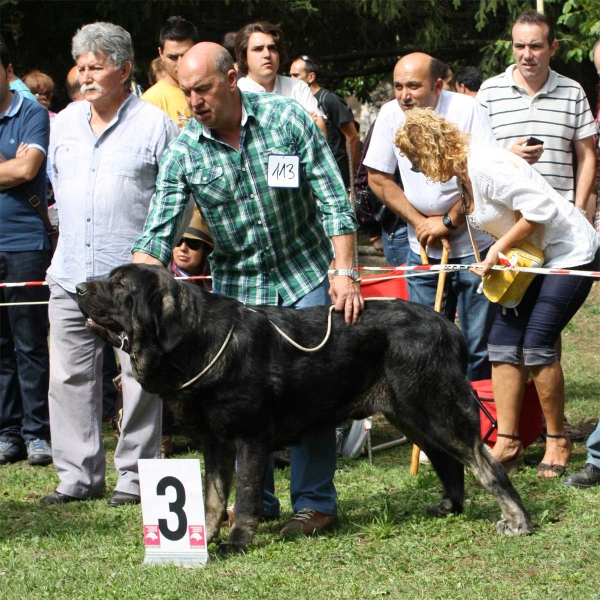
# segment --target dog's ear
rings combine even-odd
[[[170,353],[182,342],[185,334],[183,315],[181,313],[179,286],[176,285],[164,294],[158,293],[160,304],[160,310],[156,310],[155,315],[155,323],[158,342],[163,349],[165,353]]]
[[[154,350],[153,354],[157,353],[161,355],[172,351],[183,339],[185,332],[181,313],[179,287],[172,277],[148,276],[138,282],[139,287],[132,296],[133,305],[132,310],[132,316],[134,335],[134,346],[144,348],[147,355],[151,346]]]

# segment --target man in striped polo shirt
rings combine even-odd
[[[595,164],[593,137],[595,130],[594,120],[585,93],[580,84],[551,70],[548,66],[558,47],[552,22],[543,14],[530,9],[517,17],[512,30],[512,46],[515,63],[502,74],[489,79],[482,84],[477,99],[487,110],[498,144],[520,156],[532,165],[556,191],[584,212],[594,184]],[[574,174],[573,149],[577,158],[577,170]],[[536,138],[544,143],[536,143],[530,138]]]

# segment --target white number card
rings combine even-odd
[[[173,563],[188,566],[203,566],[208,560],[208,556],[205,532],[205,518],[201,477],[200,461],[196,459],[178,459],[172,460],[150,459],[140,459],[138,462],[143,522],[144,541],[146,550],[144,564]]]
[[[269,187],[276,188],[300,188],[300,157],[297,155],[280,155],[270,154],[268,157],[268,166],[267,164],[268,173],[267,182]]]

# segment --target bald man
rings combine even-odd
[[[66,82],[67,90],[69,97],[72,101],[80,101],[84,99],[84,97],[80,90],[81,88],[79,81],[79,75],[77,65],[74,65],[70,70],[67,76]]]
[[[335,159],[311,116],[293,98],[239,91],[232,58],[223,47],[210,43],[199,43],[185,54],[179,67],[179,81],[193,118],[163,156],[156,191],[143,233],[134,244],[134,262],[168,265],[177,227],[191,193],[216,243],[210,258],[214,291],[248,304],[300,308],[335,303],[336,310],[344,311],[346,323],[355,323],[363,306],[357,272],[353,269],[354,233],[357,227]],[[285,537],[324,530],[336,524],[336,493],[333,480],[336,465],[335,432],[332,428],[317,437],[292,448],[290,485],[294,517],[280,532]],[[246,478],[248,455],[238,455],[239,471],[234,524],[227,543],[230,550],[250,541],[262,510],[262,518],[278,518],[280,505],[274,494],[271,466],[263,498],[251,496]],[[226,508],[229,484],[207,486],[207,539],[215,538]],[[267,464],[268,450],[258,445],[252,449],[252,462],[260,467]],[[268,155],[276,155],[290,181],[274,175]],[[327,275],[334,247],[335,266],[331,287]],[[211,449],[205,446],[205,458],[209,467]],[[303,400],[290,397],[291,403]]]
[[[445,183],[430,183],[393,144],[396,131],[404,121],[404,113],[416,107],[429,107],[457,124],[460,129],[471,134],[472,143],[495,146],[496,142],[486,114],[474,100],[467,96],[444,91],[442,76],[446,65],[425,53],[412,53],[402,58],[395,67],[393,77],[395,99],[383,106],[378,116],[364,163],[369,169],[369,184],[375,194],[391,209],[408,222],[409,248],[408,265],[420,264],[420,245],[426,246],[430,264],[440,263],[442,245],[450,249],[450,264],[473,264],[476,260],[461,209],[460,190],[455,179]],[[476,292],[481,279],[467,271],[448,273],[442,312],[454,322],[457,307],[462,330],[469,348],[468,376],[470,380],[490,379],[491,373],[487,350],[487,336],[492,316],[491,306],[485,296]],[[437,277],[421,277],[407,280],[410,300],[434,307]],[[473,232],[483,257],[494,240],[484,233]],[[395,183],[393,176],[398,166],[404,190]]]

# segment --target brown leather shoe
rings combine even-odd
[[[309,536],[319,532],[324,531],[333,527],[338,523],[338,517],[335,515],[328,515],[315,510],[304,509],[296,513],[280,532],[280,536],[286,538],[293,537],[301,534]]]

